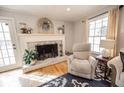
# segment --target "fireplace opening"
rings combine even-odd
[[[44,60],[48,58],[51,58],[59,56],[58,55],[58,44],[48,44],[44,45],[37,45],[35,46],[37,53],[37,57],[38,55],[37,60]]]

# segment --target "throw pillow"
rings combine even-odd
[[[120,52],[120,55],[123,66],[123,72],[124,70],[124,52]]]

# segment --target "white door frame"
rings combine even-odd
[[[14,41],[16,42],[14,42],[16,46],[16,50],[17,52],[15,53],[18,53],[14,55],[16,55],[15,60],[16,60],[16,64],[11,65],[9,66],[10,65],[6,66],[0,67],[0,72],[1,72],[14,69],[17,68],[22,67],[22,63],[20,59],[20,52],[19,41],[18,36],[15,25],[15,21],[14,18],[6,17],[4,17],[0,16],[0,20],[6,20],[11,21],[11,26],[13,26],[9,28],[12,29],[13,32],[11,33],[14,35],[15,39]]]

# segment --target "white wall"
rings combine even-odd
[[[28,26],[32,27],[34,32],[38,31],[37,28],[36,21],[37,23],[38,18],[35,16],[29,15],[27,14],[17,13],[9,11],[3,11],[5,10],[1,11],[3,10],[0,11],[0,16],[9,17],[10,17],[15,19],[15,23],[17,31],[18,32],[20,32],[19,27],[19,23],[22,22],[26,23]]]
[[[19,23],[22,22],[26,23],[27,25],[33,28],[33,33],[40,32],[38,30],[37,23],[38,19],[42,17],[41,15],[41,17],[35,16],[28,14],[24,13],[14,12],[10,10],[1,10],[0,8],[0,16],[9,17],[10,17],[15,19],[16,31],[19,32],[20,32],[19,27]],[[57,28],[63,25],[65,25],[65,30],[66,42],[65,46],[66,44],[66,49],[67,51],[71,51],[72,49],[72,36],[71,38],[72,34],[71,36],[72,32],[72,24],[70,22],[66,22],[57,20],[53,20],[51,19],[54,25],[54,32],[57,33]]]
[[[118,52],[122,47],[124,50],[124,7],[123,7],[120,12],[120,15],[119,20],[120,18],[119,23],[119,28],[118,37],[117,44],[117,48]]]
[[[11,17],[15,19],[16,26],[17,28],[17,32],[20,32],[19,27],[19,23],[22,22],[26,23],[27,25],[33,28],[33,32],[35,33],[36,32],[40,32],[38,30],[37,23],[38,19],[43,17],[42,16],[41,14],[41,17],[30,15],[32,14],[19,13],[8,10],[0,10],[0,16],[5,16],[3,17],[7,16],[5,17]],[[64,25],[64,21],[54,20],[51,19],[54,25],[54,29],[55,33],[57,32],[57,28],[63,25]]]
[[[74,22],[74,44],[77,43],[85,43],[86,42],[86,38],[85,40],[86,37],[86,34],[84,29],[84,25],[83,27],[84,23],[82,23],[82,20],[77,20],[79,21]]]
[[[72,52],[73,42],[73,36],[74,38],[73,32],[74,34],[73,29],[73,23],[71,22],[66,22],[65,25],[65,29],[66,27],[65,32],[65,40],[66,44],[65,48],[66,46],[66,51],[71,52]]]
[[[72,52],[73,45],[77,43],[86,43],[86,37],[87,35],[84,29],[84,23],[82,23],[82,20],[78,20],[74,22],[67,22],[69,23],[66,22],[65,26],[67,31],[65,31],[66,38],[66,42],[67,46],[66,44],[66,49],[70,51],[68,52]]]

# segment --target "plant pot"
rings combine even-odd
[[[34,65],[36,62],[36,60],[32,60],[30,64],[30,65]]]

